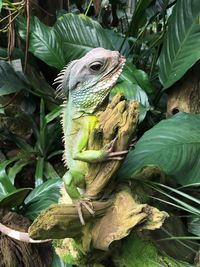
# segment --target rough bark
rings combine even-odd
[[[99,121],[100,125],[99,129],[95,130],[91,136],[89,142],[89,149],[96,149],[101,148],[110,142],[115,138],[117,138],[115,144],[114,151],[121,151],[129,149],[129,147],[137,128],[138,116],[138,103],[134,101],[127,102],[124,98],[122,94],[117,94],[113,99],[113,101],[109,104],[104,112],[99,113]],[[91,198],[91,199],[95,198],[100,194],[105,193],[106,186],[109,183],[116,173],[121,164],[121,161],[114,160],[112,161],[107,161],[102,163],[92,164],[89,165],[88,172],[85,179],[86,181],[86,190],[85,197]]]
[[[200,113],[200,79],[199,75],[200,67],[200,62],[199,62],[193,66],[184,76],[183,78],[171,87],[168,91],[167,115],[168,116],[174,115],[175,114],[179,112],[194,113]]]
[[[140,229],[154,230],[160,227],[168,215],[166,213],[139,201],[137,196],[133,194],[128,186],[120,185],[115,179],[115,175],[122,162],[118,160],[114,160],[103,162],[90,164],[86,176],[86,192],[82,201],[89,199],[95,213],[94,216],[82,205],[82,213],[85,223],[84,227],[81,223],[77,209],[78,202],[73,201],[71,204],[56,204],[51,206],[40,215],[34,222],[29,229],[30,236],[34,239],[64,239],[56,242],[55,247],[58,254],[68,263],[80,266],[88,266],[89,263],[95,264],[107,255],[111,244],[115,241],[119,240],[128,235],[133,228]],[[122,94],[117,94],[109,105],[102,111],[97,114],[99,121],[99,128],[94,130],[90,137],[88,149],[98,149],[110,143],[111,140],[116,139],[114,151],[122,151],[128,149],[137,127],[138,117],[138,103],[134,101],[126,101]]]
[[[36,267],[40,266],[43,267],[47,267],[51,266],[52,258],[52,253],[51,244],[49,243],[37,245],[20,242],[2,234],[0,234],[0,267],[16,267],[20,266],[31,267]],[[31,223],[29,220],[18,214],[11,212],[5,212],[1,209],[0,214],[1,218],[1,222],[6,225],[13,229],[20,231],[26,232]]]
[[[34,222],[29,229],[29,235],[34,239],[50,239],[48,238],[57,239],[61,239],[66,237],[70,238],[74,238],[80,236],[84,230],[77,212],[77,207],[75,203],[71,205],[63,204],[56,204],[52,205],[42,213],[39,216]],[[100,216],[104,215],[107,209],[111,205],[112,201],[104,201],[102,202],[92,202],[93,207],[95,211],[95,218],[102,217]],[[85,224],[92,220],[92,216],[87,209],[83,207],[82,212],[85,222]]]
[[[113,99],[111,103],[106,107],[104,111],[98,112],[99,124],[99,128],[94,130],[90,137],[88,145],[88,149],[100,149],[115,138],[117,138],[115,144],[114,151],[122,151],[128,149],[137,127],[138,117],[138,103],[134,101],[127,102],[124,98],[122,94],[117,94]],[[31,226],[29,230],[30,236],[34,239],[42,239],[72,237],[80,235],[83,229],[82,228],[77,211],[77,206],[75,202],[73,204],[69,205],[60,204],[54,205],[40,215]],[[86,185],[86,191],[83,198],[88,199],[96,199],[91,203],[95,212],[95,219],[105,214],[107,209],[113,200],[105,201],[99,200],[106,193],[108,197],[111,193],[115,192],[116,186],[114,186],[114,176],[121,164],[121,161],[117,160],[103,162],[90,164],[89,163],[88,172],[85,177]],[[92,216],[88,211],[89,210],[83,208],[82,210],[84,219],[86,223],[91,220]]]

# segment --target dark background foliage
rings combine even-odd
[[[55,89],[52,85],[53,80],[61,69],[72,60],[79,58],[95,46],[120,51],[128,60],[119,81],[112,91],[110,98],[117,92],[123,92],[127,99],[137,99],[140,104],[140,120],[136,144],[124,161],[117,177],[122,181],[131,180],[139,189],[141,198],[170,213],[172,219],[153,238],[156,248],[148,241],[143,241],[132,233],[123,243],[119,254],[113,253],[111,262],[116,266],[158,266],[158,250],[161,255],[167,254],[173,257],[171,266],[193,266],[195,255],[198,251],[198,242],[200,234],[199,190],[200,180],[199,166],[200,136],[200,120],[198,104],[200,99],[198,89],[191,97],[191,104],[198,107],[191,112],[185,108],[186,103],[182,101],[180,106],[176,106],[173,113],[168,115],[170,96],[179,84],[183,93],[184,82],[192,66],[195,67],[200,57],[199,47],[200,37],[199,17],[200,13],[200,2],[196,0],[181,0],[175,1],[163,0],[111,1],[108,9],[98,1],[17,1],[0,0],[0,20],[1,24],[0,35],[0,196],[0,207],[9,209],[34,220],[40,212],[51,204],[58,202],[61,178],[65,171],[62,161],[63,145],[61,139],[62,135],[59,116],[61,100],[56,98],[54,93]],[[146,179],[143,172],[146,167],[157,168],[164,173],[164,179]],[[65,266],[55,254],[53,266]],[[190,88],[199,86],[194,72]],[[149,253],[140,251],[141,246]]]

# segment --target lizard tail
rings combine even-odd
[[[21,231],[14,230],[0,223],[0,232],[10,237],[19,241],[25,242],[28,243],[42,243],[51,241],[50,239],[46,240],[35,240],[30,238],[28,233],[24,232],[19,232]]]

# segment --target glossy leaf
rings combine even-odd
[[[120,33],[116,32],[115,29],[106,29],[105,27],[104,31],[107,36],[107,38],[111,41],[113,49],[114,50],[120,51],[120,53],[126,57],[130,51],[130,46],[128,40],[129,39],[124,39],[124,36]]]
[[[0,11],[1,13],[2,5],[2,0],[0,0]]]
[[[136,100],[141,103],[141,104],[147,108],[148,111],[149,107],[148,98],[146,94],[141,88],[138,84],[131,83],[126,81],[122,81],[115,86],[111,92],[110,96],[113,97],[116,93],[121,92],[125,95],[127,99],[131,100],[132,99]]]
[[[7,166],[15,161],[19,160],[19,157],[17,156],[12,158],[11,159],[2,161],[0,164],[0,179],[6,177],[7,177],[7,173],[6,170]]]
[[[165,89],[169,87],[182,77],[186,72],[200,57],[200,51],[199,47],[200,37],[200,26],[199,22],[200,10],[200,0],[179,0],[173,10],[169,23],[168,31],[163,46],[159,60],[159,73],[160,79]]]
[[[62,48],[61,41],[59,34],[55,31],[53,27],[49,27],[44,24],[36,17],[32,17],[31,20],[30,36],[29,45],[29,51],[32,52],[35,56],[39,58],[51,66],[56,67],[54,68],[60,69],[65,65],[64,56]],[[18,27],[20,36],[25,40],[26,38],[26,20],[22,17],[21,16],[18,20]]]
[[[47,162],[46,161],[44,168],[44,175],[46,178],[47,179],[60,179],[58,178],[62,179],[61,178],[58,174],[54,168],[51,163]]]
[[[17,189],[12,185],[11,181],[7,178],[9,177],[0,177],[0,200],[7,196],[9,194],[15,191]]]
[[[137,69],[136,68],[133,64],[127,62],[120,77],[120,81],[125,82],[130,85],[127,86],[129,87],[132,85],[137,85],[137,87],[141,89],[141,93],[138,95],[142,95],[141,96],[136,99],[143,105],[147,107],[149,107],[148,98],[146,94],[146,92],[150,93],[153,89],[147,74],[144,71]],[[133,99],[134,92],[135,91],[130,89],[129,95],[128,97],[129,99]],[[142,90],[143,91],[145,92],[142,93]]]
[[[47,124],[56,118],[60,116],[62,109],[60,106],[58,106],[45,116],[45,119]]]
[[[18,71],[17,73],[10,64],[3,60],[0,60],[0,96],[9,95],[7,94],[15,93],[27,88],[27,86],[29,86],[25,80],[25,79],[22,74],[21,75]]]
[[[32,189],[30,188],[20,188],[22,189],[18,189],[13,192],[6,195],[5,197],[1,198],[0,203],[0,207],[2,208],[6,208],[8,209],[16,207],[23,204],[24,199],[25,199],[28,194]]]
[[[44,157],[38,157],[36,166],[35,175],[35,187],[39,186],[39,185],[43,184],[44,174],[44,163],[45,165]]]
[[[30,40],[29,51],[49,65],[59,69],[63,68],[70,60],[76,59],[83,56],[87,52],[95,47],[113,48],[103,29],[99,23],[83,15],[65,14],[59,18],[53,27],[48,27],[41,22],[35,17],[31,19]],[[19,30],[20,37],[25,40],[26,36],[26,24],[25,19],[21,17],[18,24]]]
[[[52,123],[48,125],[47,137],[46,138],[48,141],[46,145],[45,152],[46,154],[53,151],[57,150],[59,141],[60,138],[60,141],[62,137],[61,124],[59,120],[58,120],[54,122],[56,123]]]
[[[169,175],[174,176],[177,182],[183,185],[200,182],[200,161],[199,157],[200,149],[200,115],[183,114],[178,114],[169,119],[162,121],[144,134],[137,143],[134,150],[129,153],[119,172],[119,176],[121,179],[130,178],[130,176],[139,171],[146,166],[156,165]]]
[[[147,74],[147,73],[140,69],[138,69],[132,64],[131,64],[127,65],[127,66],[133,77],[141,88],[149,95],[150,95],[154,92],[154,88],[150,80],[148,75]]]
[[[43,99],[41,99],[40,106],[40,129],[38,138],[36,146],[38,149],[41,155],[44,157],[46,153],[45,154],[46,150],[46,145],[47,129],[47,124],[45,118],[45,110],[44,103]]]
[[[198,216],[190,216],[187,221],[188,229],[189,232],[195,235],[200,237],[200,217]]]
[[[21,159],[17,161],[13,166],[9,168],[8,175],[9,178],[12,183],[14,184],[14,181],[16,176],[23,168],[25,166],[29,163],[29,160],[27,160]]]
[[[110,98],[112,98],[116,93],[121,92],[127,99],[131,100],[136,100],[141,104],[140,107],[140,112],[139,121],[141,122],[145,118],[146,114],[149,109],[149,105],[148,100],[146,93],[142,90],[138,84],[131,83],[124,81],[122,82],[117,84],[112,90],[110,94]]]
[[[19,136],[11,133],[10,133],[6,135],[7,139],[13,142],[21,149],[26,153],[28,153],[30,155],[32,153],[34,153],[34,149],[26,142],[26,140]]]
[[[126,64],[126,65],[120,77],[120,81],[115,85],[110,94],[110,98],[111,98],[118,92],[120,92],[124,94],[127,99],[131,100],[136,100],[141,104],[140,117],[140,121],[142,121],[150,107],[148,100],[148,97],[146,93],[140,86],[140,83],[143,87],[147,88],[146,76],[142,78],[141,76],[134,74],[136,75],[134,77],[133,73],[136,69],[131,65],[133,64]],[[135,77],[139,77],[137,81]]]
[[[112,49],[112,45],[100,24],[92,19],[82,14],[80,15],[69,14],[65,14],[59,18],[57,22],[54,27],[57,32],[61,38],[66,62],[82,57],[86,53],[93,48],[98,47],[103,47],[108,49]]]
[[[20,58],[20,59],[24,60],[24,54],[22,50],[18,48],[14,48],[14,49],[11,56],[12,59],[16,59]],[[6,58],[8,55],[8,50],[9,49],[0,47],[0,57],[2,58]]]
[[[193,198],[188,195],[180,191],[164,185],[160,184],[159,184],[160,186],[170,190],[170,188],[171,188],[172,192],[160,189],[156,186],[152,186],[152,190],[153,189],[161,194],[159,195],[164,195],[165,197],[165,199],[161,198],[154,198],[162,202],[175,207],[181,210],[187,211],[188,213],[200,216],[200,210],[193,205],[188,204],[187,202],[187,198]],[[180,198],[173,194],[171,193],[174,192],[178,193],[178,195],[181,195],[186,198],[182,200]],[[196,200],[198,201],[197,198]],[[193,199],[194,201],[194,198]]]
[[[25,204],[24,215],[31,219],[35,219],[43,209],[47,208],[48,206],[52,204],[57,203],[60,196],[60,189],[62,184],[62,180],[60,179],[50,179],[34,189],[28,196],[25,200],[24,202]]]

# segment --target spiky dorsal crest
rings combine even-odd
[[[73,61],[72,61],[63,68],[55,79],[53,85],[55,84],[59,84],[58,85],[56,89],[56,97],[59,98],[66,99],[68,98],[69,86],[69,82],[71,70],[72,66],[76,63],[76,60],[75,60]]]

